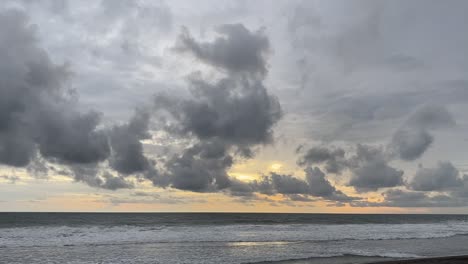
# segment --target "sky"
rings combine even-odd
[[[197,212],[406,213],[468,213],[468,77],[468,35],[464,34],[468,22],[466,1],[401,0],[303,1],[191,1],[107,0],[97,1],[37,0],[3,0],[0,9],[0,203],[0,211]]]

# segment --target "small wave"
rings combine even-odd
[[[132,244],[145,243],[209,243],[213,242],[222,243],[301,243],[313,242],[317,243],[328,242],[362,240],[400,240],[446,238],[457,236],[468,236],[468,222],[452,222],[445,224],[407,224],[377,225],[373,224],[356,226],[344,225],[329,226],[325,225],[243,225],[221,226],[196,226],[158,227],[119,226],[107,227],[98,226],[76,227],[30,227],[2,229],[0,239],[0,247],[26,247],[49,246],[78,245]]]

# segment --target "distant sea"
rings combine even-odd
[[[468,215],[374,215],[352,214],[255,214],[233,213],[0,213],[0,263],[164,263],[200,263],[204,264],[239,263],[342,263],[346,260],[363,261],[373,259],[426,257],[468,254]]]

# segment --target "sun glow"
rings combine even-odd
[[[274,163],[270,165],[271,172],[272,171],[280,171],[283,166],[283,164],[279,163]]]

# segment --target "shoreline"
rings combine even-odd
[[[259,263],[292,264],[468,264],[468,255],[445,256],[441,257],[433,257],[409,258],[398,258],[378,257],[374,257],[356,256],[346,255],[346,256],[323,258],[298,259],[294,260],[274,261],[257,262]]]
[[[367,263],[370,264],[464,264],[468,263],[468,255],[460,255],[458,256],[454,256],[434,257],[422,258],[410,259],[394,260],[390,260],[373,262]]]

